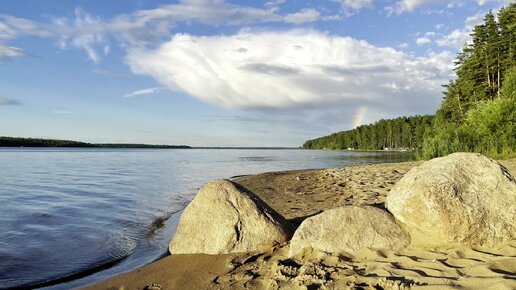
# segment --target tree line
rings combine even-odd
[[[389,149],[393,150],[406,149],[419,149],[422,143],[424,137],[432,127],[433,116],[427,115],[422,116],[402,117],[388,120],[382,119],[372,124],[359,126],[353,130],[343,131],[319,138],[306,141],[301,148],[308,149],[329,149],[338,150],[342,149],[365,150],[376,150]]]
[[[493,157],[500,158],[516,156],[516,2],[498,10],[498,19],[491,10],[485,15],[483,23],[475,26],[471,34],[472,42],[465,45],[456,58],[454,70],[457,78],[444,85],[443,100],[435,116],[400,117],[392,120],[381,120],[371,125],[360,126],[352,130],[337,133],[305,142],[303,149],[342,149],[349,148],[367,150],[389,147],[394,149],[405,148],[416,150],[420,158],[427,159],[460,151],[477,152]]]
[[[107,144],[99,144],[89,143],[67,140],[52,139],[30,138],[6,137],[0,136],[0,147],[57,147],[80,148],[152,148],[175,149],[182,149],[191,148],[190,146],[182,145],[160,145],[138,144],[129,144],[125,143],[121,144],[117,143]]]

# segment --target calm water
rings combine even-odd
[[[141,266],[165,255],[169,241],[177,224],[181,211],[192,198],[199,187],[213,178],[228,178],[236,175],[253,174],[270,171],[311,168],[338,167],[362,164],[405,161],[411,159],[411,154],[391,153],[290,150],[216,150],[90,149],[0,149],[0,288],[47,286],[52,289],[67,289],[84,285]]]

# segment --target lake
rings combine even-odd
[[[0,288],[32,287],[47,287],[51,289],[68,289],[85,285],[142,266],[166,255],[168,243],[173,234],[182,210],[194,196],[198,188],[211,179],[222,178],[273,171],[315,168],[340,167],[375,163],[408,161],[414,159],[411,153],[252,149],[72,149],[50,148],[0,148]]]

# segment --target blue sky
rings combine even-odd
[[[440,85],[453,78],[453,58],[462,45],[469,40],[470,29],[480,22],[489,9],[495,10],[512,1],[471,1],[407,0],[395,1],[361,0],[296,1],[291,0],[250,1],[197,0],[169,1],[115,0],[111,1],[0,0],[0,136],[32,137],[70,139],[91,142],[129,142],[156,144],[186,144],[196,146],[300,146],[305,140],[385,118],[409,115],[434,113],[442,98]]]

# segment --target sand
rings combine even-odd
[[[414,288],[435,289],[516,289],[516,239],[492,248],[482,247],[425,248],[410,246],[403,250],[365,250],[353,257],[331,255],[315,251],[307,251],[291,259],[287,257],[288,243],[269,250],[264,253],[254,253],[223,255],[173,255],[128,273],[91,285],[85,289],[244,289],[410,289]],[[331,208],[343,205],[373,205],[383,209],[385,198],[391,187],[409,170],[420,162],[406,162],[317,170],[274,172],[244,177],[234,180],[258,195],[273,208],[290,220],[298,224],[305,218]],[[516,159],[501,161],[514,175],[516,171]]]

